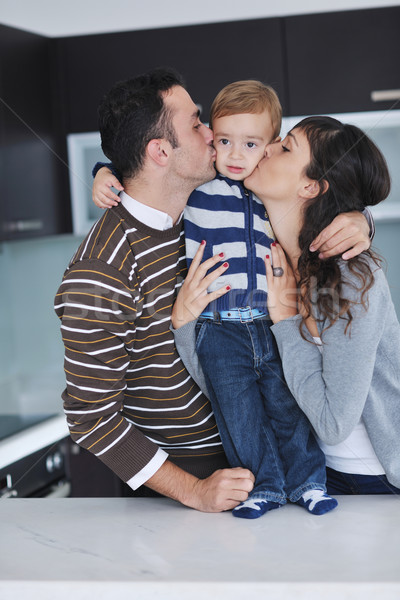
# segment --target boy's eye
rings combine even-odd
[[[227,145],[229,144],[229,140],[225,138],[223,138],[218,141],[223,145]]]
[[[256,146],[257,145],[253,142],[247,142],[246,144],[248,148],[255,148]]]

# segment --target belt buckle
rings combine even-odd
[[[248,306],[244,308],[238,308],[240,321],[241,323],[252,322],[254,319],[251,307]],[[242,319],[242,311],[245,311],[250,313],[250,316],[248,317],[243,317]]]

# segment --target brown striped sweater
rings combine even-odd
[[[80,246],[65,273],[55,301],[55,310],[61,320],[62,335],[65,346],[65,368],[67,387],[63,394],[64,406],[72,439],[95,454],[123,480],[128,481],[143,469],[155,455],[159,447],[165,450],[172,461],[195,474],[206,476],[220,466],[223,451],[213,414],[209,402],[188,374],[176,350],[170,326],[172,306],[186,269],[183,232],[180,224],[165,231],[155,230],[137,221],[121,204],[104,213]],[[205,462],[210,466],[208,472],[203,471]]]

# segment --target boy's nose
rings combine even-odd
[[[231,147],[230,151],[230,155],[233,157],[240,157],[242,153],[241,152],[241,147],[234,144]]]

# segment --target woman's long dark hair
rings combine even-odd
[[[298,262],[299,286],[304,313],[301,328],[303,335],[306,318],[314,314],[314,306],[321,315],[320,319],[327,322],[325,329],[329,327],[339,318],[347,318],[346,332],[352,320],[351,308],[352,302],[342,295],[343,282],[339,262],[340,256],[322,260],[318,258],[318,253],[309,252],[309,245],[325,227],[340,213],[352,211],[362,211],[367,205],[376,205],[387,197],[390,191],[390,178],[385,159],[372,140],[356,126],[343,124],[338,120],[328,117],[308,117],[295,126],[294,130],[299,129],[304,132],[310,145],[311,159],[306,171],[306,176],[319,182],[320,190],[319,194],[305,205],[303,225],[299,235],[299,243],[301,254]],[[370,265],[370,257],[378,265],[379,257],[370,250],[348,261],[349,268],[359,281],[357,288],[362,291],[361,302],[366,309],[366,294],[374,282],[373,272]]]

